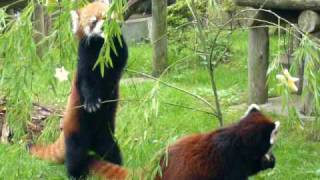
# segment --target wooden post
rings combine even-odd
[[[305,90],[307,91],[305,96],[302,96],[302,100],[301,98],[302,103],[300,107],[300,113],[310,116],[314,111],[315,109],[315,100],[314,91],[310,90],[312,89],[307,88],[308,86],[308,81],[306,80],[303,85]],[[320,67],[320,64],[317,62],[313,62],[315,63],[315,67],[314,71],[319,71]],[[309,63],[307,62],[312,60],[310,59],[305,59],[305,63]],[[316,37],[311,37],[314,38],[318,38]],[[304,80],[303,78],[302,81]]]
[[[257,104],[261,104],[266,103],[268,98],[267,77],[268,62],[269,54],[269,38],[268,27],[261,27],[257,28],[251,28],[249,31],[249,36],[248,59],[248,82],[249,86],[248,95],[248,103],[250,104],[254,103]]]
[[[167,0],[152,0],[152,35],[153,57],[153,76],[157,77],[161,75],[162,71],[163,72],[167,65]]]
[[[45,16],[44,14],[44,22],[45,34],[47,37],[50,33],[52,26],[52,21],[51,16],[48,11],[48,9],[46,6],[44,9]]]
[[[34,31],[35,29],[34,36],[35,41],[37,44],[37,53],[39,57],[42,57],[44,50],[42,45],[40,44],[39,44],[43,39],[45,35],[45,19],[44,21],[45,16],[44,9],[42,5],[41,4],[37,4],[35,10],[33,20],[34,18]]]
[[[300,40],[302,37],[302,35],[294,28],[293,27],[291,33],[290,31],[289,47],[289,51],[288,53],[290,58],[289,59],[289,65],[291,65],[293,61],[293,54],[295,51],[295,50],[299,48],[300,44]],[[304,59],[298,59],[296,63],[297,63],[297,73],[296,75],[299,79],[297,86],[298,88],[297,95],[301,95],[302,94],[304,79],[304,66],[305,62]]]
[[[302,99],[302,103],[300,109],[300,113],[304,115],[310,116],[313,110],[314,106],[314,96],[312,92],[308,91],[304,98]]]

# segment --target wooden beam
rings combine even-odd
[[[21,9],[27,6],[27,5],[29,1],[30,0],[1,0],[0,3],[0,7],[4,7],[10,5],[9,8],[20,9]]]
[[[288,23],[283,20],[284,19],[289,22],[294,24],[298,23],[298,18],[300,14],[301,11],[295,10],[272,10],[272,13],[257,9],[252,8],[248,8],[241,14],[241,18],[245,18],[240,20],[241,24],[247,26],[269,25],[274,24],[278,24],[280,19],[280,24],[278,25],[284,25]],[[278,18],[280,17],[281,19]]]
[[[318,0],[232,0],[237,4],[235,5],[244,6],[248,6],[257,8],[272,9],[277,9],[290,10],[288,9],[295,10],[308,10],[306,9],[313,10],[320,10],[320,1]]]
[[[249,88],[248,93],[248,103],[251,104],[255,103],[256,104],[263,104],[267,102],[268,97],[267,78],[267,74],[269,54],[269,38],[268,27],[261,27],[257,28],[251,28],[249,31],[249,35],[248,58],[248,84]]]

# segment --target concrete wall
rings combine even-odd
[[[151,36],[152,22],[151,17],[143,17],[145,18],[131,19],[127,20],[123,25],[122,27],[122,31],[125,38],[128,43],[134,43],[146,40],[150,40]]]

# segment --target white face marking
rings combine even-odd
[[[72,11],[70,12],[71,16],[72,24],[72,29],[73,33],[76,33],[78,31],[79,25],[79,17],[76,11]]]
[[[273,124],[275,124],[275,127],[271,133],[270,138],[270,144],[273,145],[275,143],[277,136],[278,131],[280,126],[280,122],[278,121],[277,121]]]
[[[256,109],[260,111],[260,107],[256,104],[251,104],[248,108],[243,117],[245,117],[249,114],[252,109]]]
[[[90,19],[91,24],[92,23],[98,19],[94,16],[93,15]]]
[[[84,29],[84,33],[89,37],[95,36],[99,36],[103,38],[104,38],[103,29],[104,20],[99,20],[92,29],[92,31],[90,27],[91,26],[86,26]],[[96,21],[96,18],[92,18],[93,21],[92,22]]]
[[[90,36],[91,35],[90,30],[90,26],[85,26],[84,29],[84,33],[88,36]]]

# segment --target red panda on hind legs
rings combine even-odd
[[[55,162],[65,162],[67,167],[68,175],[71,179],[80,179],[85,177],[89,171],[91,171],[108,179],[123,179],[127,176],[127,171],[121,167],[122,161],[120,149],[114,138],[115,122],[119,85],[120,78],[127,61],[128,53],[127,46],[122,36],[119,41],[117,37],[113,37],[114,46],[117,52],[117,55],[110,49],[110,55],[113,67],[105,66],[105,76],[102,77],[99,68],[92,70],[97,60],[101,49],[104,43],[103,31],[102,29],[105,19],[104,19],[108,6],[106,3],[98,2],[93,2],[79,10],[71,12],[72,18],[72,29],[79,39],[78,58],[77,72],[72,87],[63,121],[63,132],[54,144],[48,146],[30,145],[29,149],[32,154],[37,157]],[[89,150],[91,150],[105,161],[97,161],[95,157],[89,155]],[[107,100],[116,100],[109,103],[101,103]],[[76,108],[76,107],[84,104],[84,107]]]
[[[261,171],[275,166],[275,158],[271,151],[271,147],[275,142],[280,125],[280,121],[273,122],[267,117],[261,113],[257,105],[251,105],[246,114],[239,122],[229,127],[224,128],[205,134],[197,134],[184,137],[168,147],[167,155],[163,156],[160,162],[161,169],[156,176],[155,180],[199,180],[246,180],[251,176]]]

